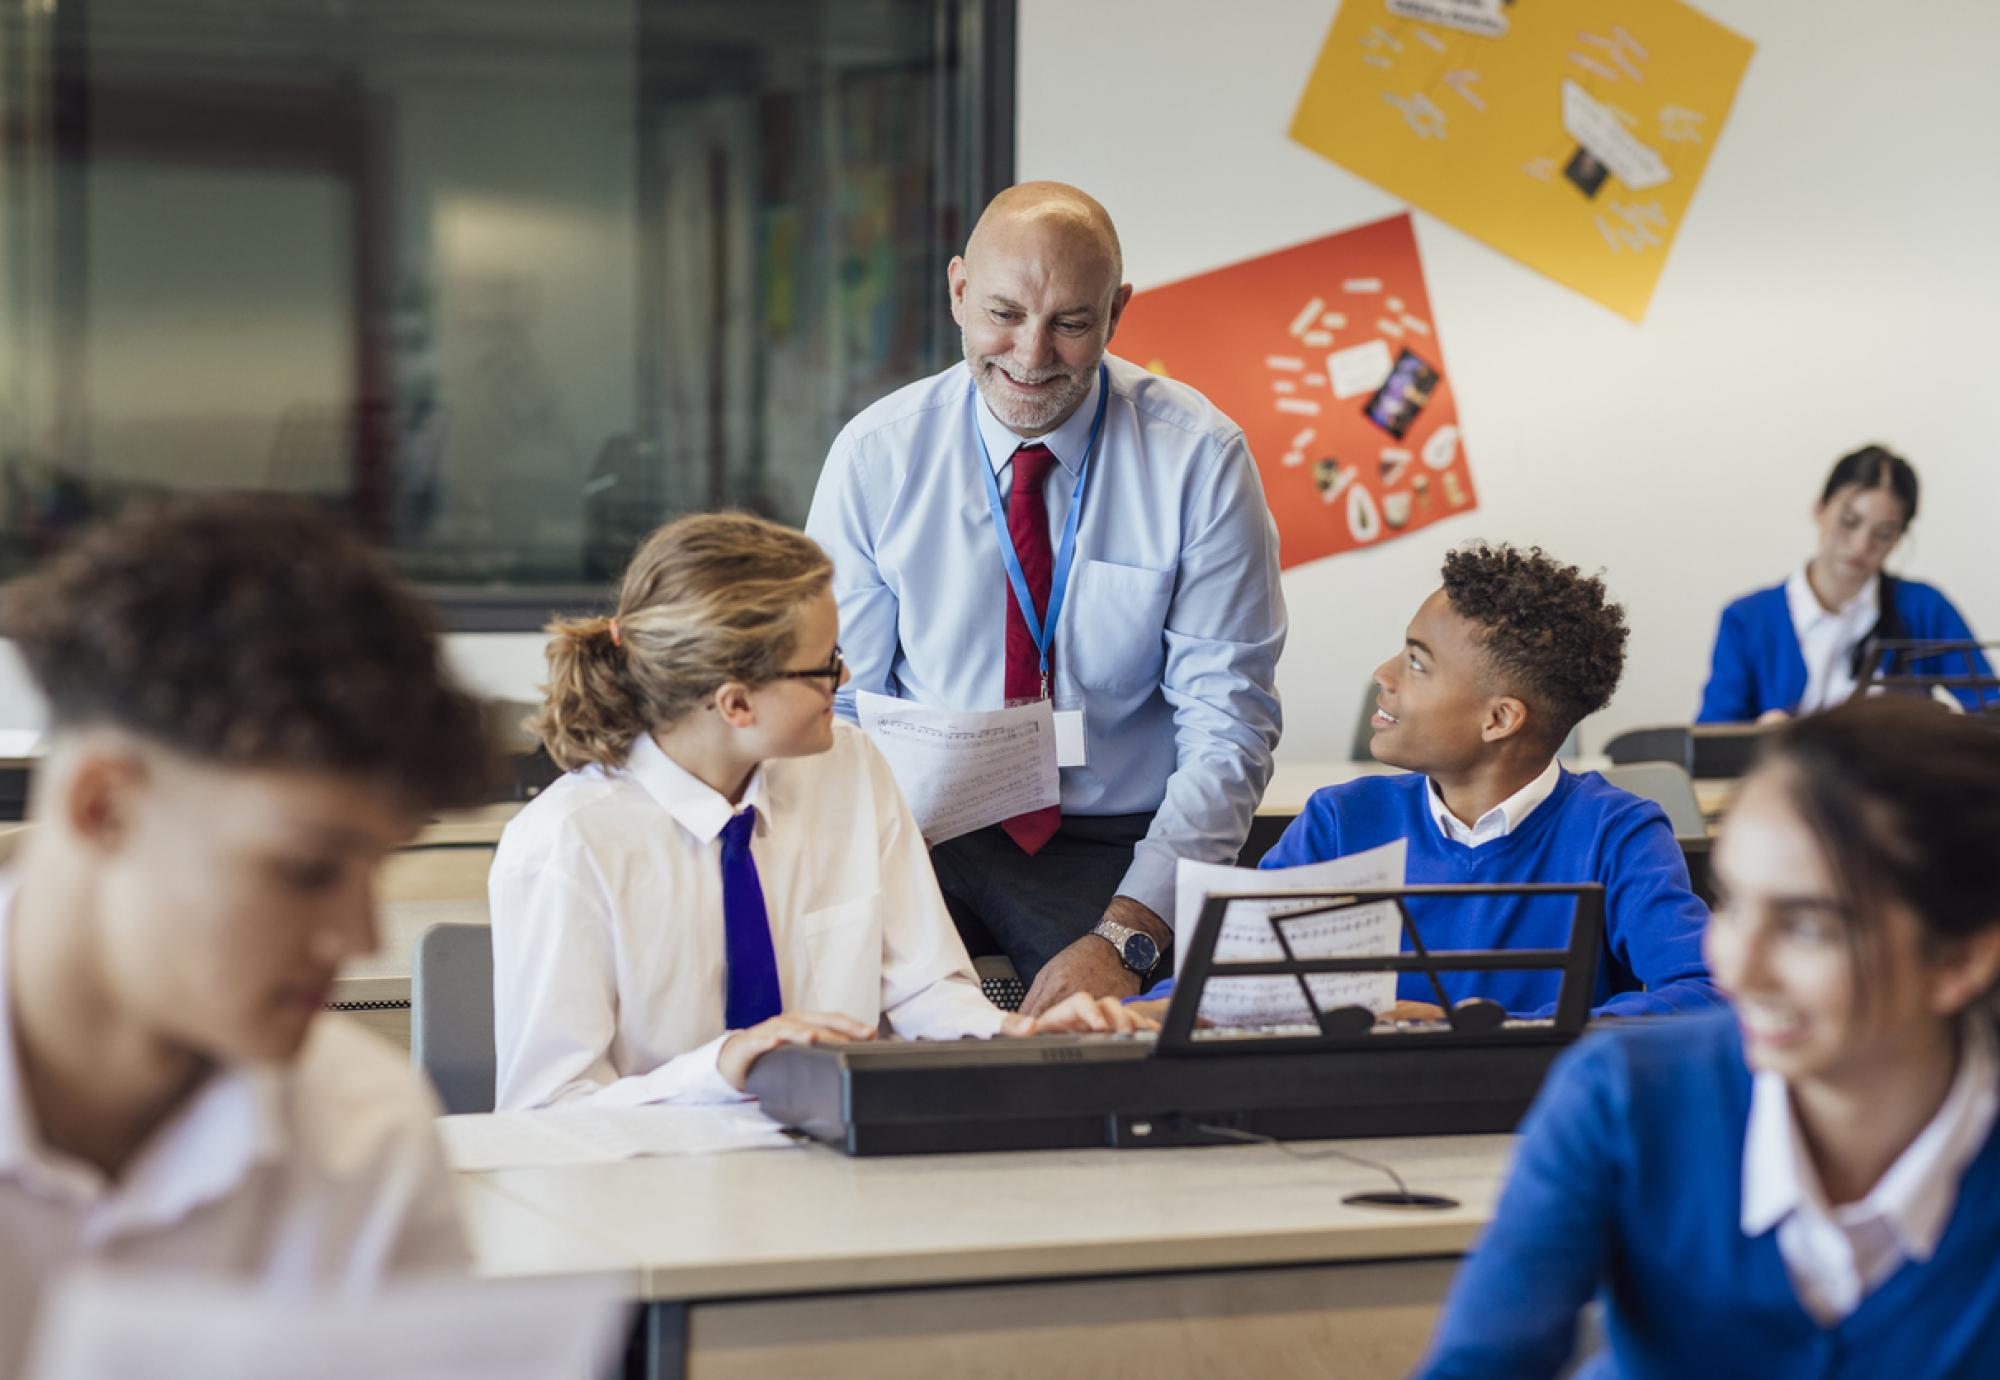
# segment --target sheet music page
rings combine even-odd
[[[448,1165],[461,1172],[586,1163],[607,1163],[636,1157],[796,1148],[799,1143],[752,1103],[602,1108],[583,1106],[440,1117],[436,1123]]]
[[[542,1380],[606,1376],[624,1331],[624,1306],[614,1281],[583,1279],[505,1282],[434,1278],[405,1281],[372,1296],[286,1290],[177,1272],[87,1270],[70,1275],[51,1292],[38,1323],[26,1380],[475,1380]]]
[[[860,725],[885,756],[927,842],[933,845],[1027,812],[1058,804],[1061,797],[1052,707],[1049,700],[997,711],[958,712],[931,708],[893,697],[862,691],[855,696]]]
[[[1329,862],[1266,870],[1180,860],[1176,876],[1175,933],[1192,938],[1204,901],[1210,896],[1305,888],[1337,895],[1342,889],[1399,888],[1405,885],[1407,840],[1397,841]],[[1382,901],[1291,923],[1284,930],[1296,957],[1353,957],[1393,955],[1401,951],[1401,921],[1394,904]],[[1212,978],[1204,990],[1200,1016],[1219,1026],[1312,1025],[1312,1013],[1295,979],[1287,977]],[[1270,917],[1319,908],[1328,896],[1302,902],[1236,902],[1229,907],[1214,953],[1217,960],[1281,960],[1284,956]],[[1381,1013],[1396,1002],[1397,974],[1318,974],[1307,979],[1322,1010],[1356,1004]],[[1175,945],[1177,975],[1187,947]]]

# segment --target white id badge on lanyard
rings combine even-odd
[[[1053,711],[1053,718],[1057,767],[1079,767],[1087,765],[1084,712],[1079,709]]]

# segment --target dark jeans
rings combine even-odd
[[[1058,832],[1031,858],[997,825],[938,844],[930,855],[948,907],[973,956],[1004,952],[1029,986],[1050,958],[1089,932],[1102,917],[1132,861],[1134,845],[1146,835],[1153,815],[1063,816]]]

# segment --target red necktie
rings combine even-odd
[[[1008,509],[1008,529],[1039,619],[1045,617],[1051,588],[1053,561],[1043,487],[1056,459],[1044,444],[1022,445],[1012,456],[1012,484]],[[1010,701],[1039,698],[1042,690],[1041,657],[1004,572],[1001,580],[1006,608],[1004,695]],[[1053,836],[1059,826],[1060,806],[1050,806],[1004,820],[1002,828],[1031,857]],[[1053,646],[1051,642],[1051,676],[1053,672]]]

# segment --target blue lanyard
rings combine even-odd
[[[1075,551],[1075,542],[1089,468],[1101,430],[1108,399],[1108,368],[1100,363],[1098,380],[1099,396],[1056,555],[1045,619],[1038,621],[1024,572],[1008,528],[1006,508],[1000,493],[991,458],[977,415],[977,393],[974,389],[974,427],[984,462],[982,469],[1000,553],[1017,605],[1039,653],[1042,699],[1050,694],[1049,655],[1055,627],[1063,605]]]

